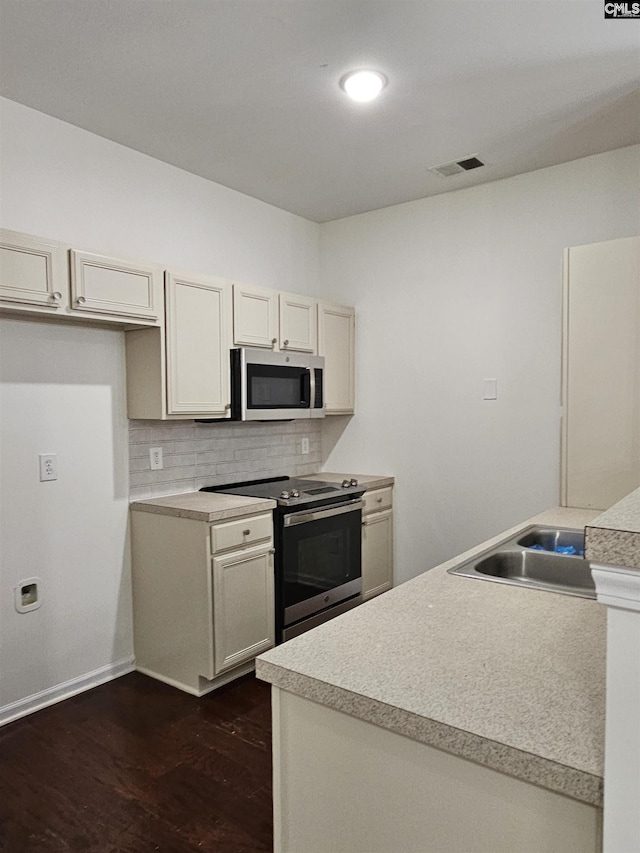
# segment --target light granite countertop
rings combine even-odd
[[[605,701],[606,608],[592,600],[448,574],[447,570],[533,523],[582,528],[598,515],[594,511],[558,508],[539,515],[339,617],[259,656],[256,675],[272,684],[358,718],[597,807],[602,805]]]
[[[640,570],[640,488],[636,490],[591,521],[586,530],[586,557],[593,562]]]
[[[276,501],[250,497],[200,491],[177,494],[131,502],[130,506],[131,510],[181,517],[210,522],[254,514],[258,512],[269,511],[276,507]],[[321,472],[316,474],[308,475],[300,479],[326,480],[328,482],[340,482],[346,478],[356,477],[360,483],[368,490],[394,484],[394,478],[390,476],[329,473]]]
[[[357,478],[359,484],[365,486],[367,490],[371,490],[394,485],[394,477],[387,475],[365,475],[350,473],[320,472],[315,474],[303,477],[303,479],[308,479],[323,480],[330,483],[337,482],[341,482],[345,479]]]
[[[233,495],[197,491],[132,502],[130,506],[131,510],[188,518],[208,522],[212,522],[229,518],[251,515],[259,512],[270,511],[276,506],[276,501]]]

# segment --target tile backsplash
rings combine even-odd
[[[302,420],[268,423],[228,423],[202,424],[189,421],[152,421],[130,420],[129,425],[130,495],[131,499],[143,499],[197,490],[206,485],[215,485],[281,475],[304,476],[318,471],[321,466],[321,422],[317,420]],[[151,447],[162,447],[164,467],[160,470],[151,470],[149,452]],[[309,454],[302,454],[302,438],[309,438]]]

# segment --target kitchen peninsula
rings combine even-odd
[[[592,523],[598,512],[560,508],[545,512],[347,614],[257,658],[257,676],[273,684],[275,848],[277,852],[342,850],[383,853],[417,850],[522,853],[598,851],[601,845],[605,701],[606,608],[593,600],[455,576],[446,571],[532,523],[577,528]]]

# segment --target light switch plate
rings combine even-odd
[[[497,390],[497,378],[485,378],[483,381],[483,400],[496,400],[498,395]]]

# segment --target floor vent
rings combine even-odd
[[[432,167],[428,170],[438,174],[444,177],[449,177],[481,167],[486,164],[475,155],[469,157]]]

